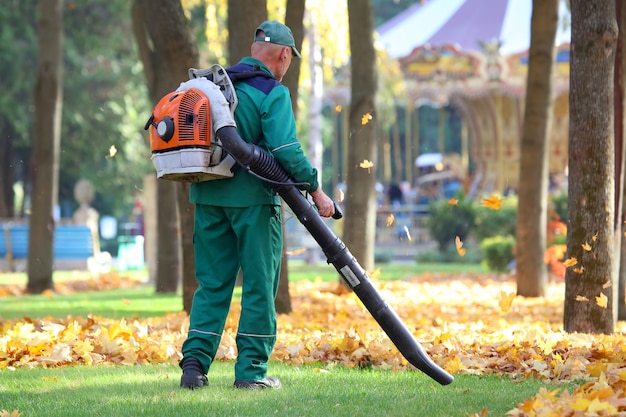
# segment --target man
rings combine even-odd
[[[182,368],[181,387],[195,389],[208,384],[207,373],[219,346],[239,269],[243,272],[241,312],[236,340],[238,352],[234,386],[238,388],[281,388],[278,378],[267,376],[267,363],[276,341],[276,315],[274,303],[278,285],[282,246],[282,223],[279,198],[268,183],[254,176],[244,169],[237,169],[232,178],[209,181],[192,184],[190,194],[195,210],[194,242],[197,280],[199,285],[193,299],[188,336],[182,347],[183,358],[179,364]],[[239,103],[234,116],[240,136],[245,140],[254,143],[270,152],[287,171],[296,183],[307,183],[313,200],[321,216],[330,218],[334,213],[334,203],[320,188],[315,170],[305,156],[297,138],[289,91],[280,82],[288,69],[294,54],[300,58],[291,30],[277,21],[266,21],[256,29],[250,55],[229,70],[238,72],[260,70],[268,75],[239,80],[235,85]]]

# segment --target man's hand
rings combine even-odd
[[[319,188],[315,191],[310,193],[314,203],[317,206],[320,216],[330,218],[335,212],[335,206],[333,200],[329,197]]]

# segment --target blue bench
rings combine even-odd
[[[54,270],[73,269],[87,269],[87,259],[94,255],[94,243],[92,231],[89,227],[76,225],[57,225],[55,229],[53,247]],[[0,269],[16,270],[16,261],[25,261],[28,255],[28,224],[8,224],[0,224],[2,235],[0,239],[0,262]],[[24,271],[25,268],[18,268]]]

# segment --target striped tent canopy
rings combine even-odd
[[[428,45],[434,46],[451,45],[464,52],[482,52],[482,45],[486,43],[499,42],[499,53],[506,56],[527,51],[530,44],[530,27],[532,11],[532,0],[422,0],[377,28],[378,38],[392,58],[400,58],[408,56],[416,48]],[[559,23],[556,39],[557,45],[570,43],[570,14],[565,1],[561,0],[559,7]]]

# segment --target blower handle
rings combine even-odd
[[[342,218],[343,217],[343,213],[335,201],[333,201],[334,207],[334,213],[332,216],[333,219],[338,220]]]

